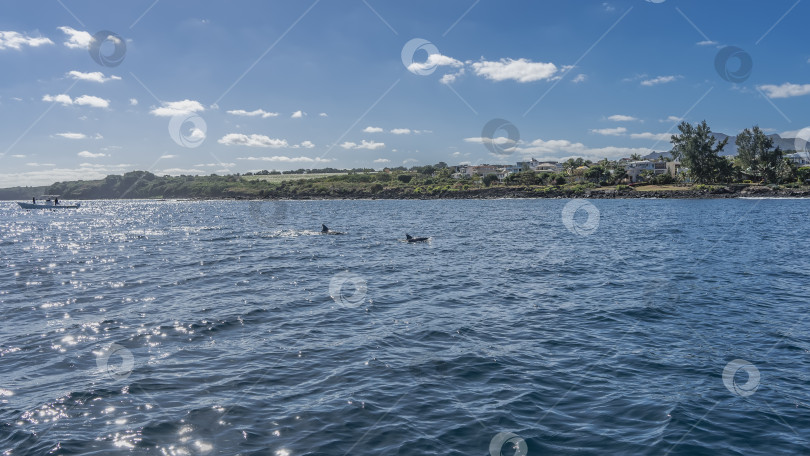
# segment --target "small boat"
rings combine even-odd
[[[63,204],[58,200],[59,195],[44,195],[33,199],[31,203],[25,202],[18,202],[19,206],[24,209],[76,209],[80,207],[80,203],[72,204]]]

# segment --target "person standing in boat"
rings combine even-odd
[[[32,200],[33,204],[36,204],[36,197],[33,197]]]
[[[55,197],[54,200],[54,204],[57,205],[59,204],[58,199],[58,197]]]

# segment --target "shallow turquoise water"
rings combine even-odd
[[[810,200],[497,200],[493,201],[324,201],[274,202],[92,201],[72,212],[26,212],[7,202],[0,205],[0,309],[0,448],[11,454],[260,454],[293,455],[338,454],[498,455],[525,454],[797,454],[810,452],[810,327],[808,315]],[[431,237],[430,243],[402,243],[405,233]],[[347,235],[319,236],[320,223]]]

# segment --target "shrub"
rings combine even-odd
[[[412,178],[412,176],[407,174],[401,174],[397,176],[397,180],[403,183],[407,183],[406,184],[410,182]]]
[[[488,187],[493,183],[498,181],[498,177],[496,175],[492,174],[487,174],[489,175],[484,176],[482,181],[485,187]]]
[[[797,174],[799,182],[806,183],[809,179],[810,181],[810,167],[806,166],[803,166],[797,170]]]

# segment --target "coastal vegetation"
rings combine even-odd
[[[491,173],[485,175],[465,174],[443,162],[425,166],[387,168],[382,171],[361,168],[344,170],[331,168],[288,171],[262,171],[244,174],[197,176],[159,176],[147,171],[135,171],[120,175],[109,175],[103,179],[59,182],[49,186],[0,189],[0,199],[28,199],[39,194],[59,194],[63,199],[174,198],[432,198],[547,197],[583,196],[598,197],[631,197],[643,194],[666,197],[692,197],[780,192],[800,196],[810,195],[810,166],[796,167],[758,126],[745,130],[736,138],[738,156],[721,156],[728,139],[717,140],[704,120],[695,126],[684,122],[678,126],[679,134],[673,135],[671,156],[662,156],[655,160],[679,164],[678,172],[655,173],[647,170],[640,172],[637,182],[629,183],[626,162],[642,160],[637,156],[619,161],[601,160],[596,162],[574,157],[562,163],[557,172],[537,172],[527,168],[502,176]]]

